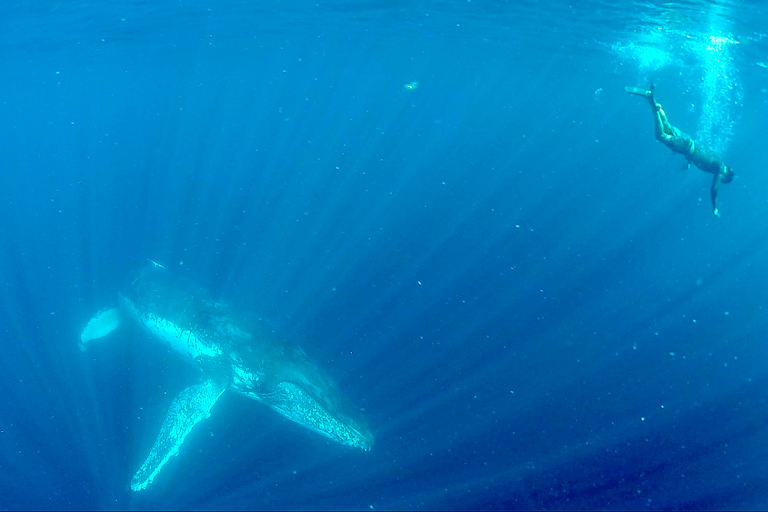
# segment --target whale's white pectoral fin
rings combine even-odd
[[[84,351],[88,342],[105,336],[115,330],[122,322],[122,316],[119,308],[108,308],[101,311],[91,318],[84,328],[81,334],[80,348]]]
[[[203,383],[191,386],[182,391],[173,401],[165,419],[159,435],[146,460],[134,476],[131,482],[131,490],[138,491],[145,489],[152,481],[172,455],[176,455],[185,439],[197,423],[210,416],[210,411],[227,387],[224,382],[213,380],[208,380]]]

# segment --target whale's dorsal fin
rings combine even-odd
[[[122,322],[122,316],[119,308],[105,308],[98,313],[92,318],[88,322],[81,333],[80,349],[84,351],[88,342],[105,336],[115,330]]]
[[[172,455],[176,455],[185,438],[189,434],[196,424],[210,416],[211,409],[226,389],[226,384],[216,380],[208,380],[199,384],[191,386],[183,390],[173,401],[164,421],[160,432],[147,458],[131,480],[131,490],[138,491],[145,489],[152,481]]]

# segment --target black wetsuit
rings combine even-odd
[[[709,148],[696,144],[693,155],[687,158],[690,162],[703,171],[714,174],[725,172],[725,164],[719,155]]]

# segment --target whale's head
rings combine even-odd
[[[329,375],[310,360],[301,348],[285,341],[276,342],[274,336],[257,323],[249,321],[245,330],[252,334],[250,339],[243,341],[241,350],[232,350],[230,357],[232,371],[230,375],[231,386],[240,393],[262,402],[292,421],[342,444],[367,451],[371,450],[375,438],[360,413],[341,393]],[[228,330],[224,338],[233,338]]]
[[[245,394],[265,403],[285,417],[311,430],[342,444],[367,451],[371,450],[374,440],[374,436],[359,411],[342,395],[330,376],[313,364],[299,347],[276,351],[268,351],[263,342],[257,359],[259,364],[250,365],[251,368],[258,367],[262,369],[257,379],[246,375],[233,377],[233,384]]]
[[[274,386],[273,390],[261,399],[279,413],[297,423],[342,444],[367,451],[371,450],[374,440],[373,434],[362,419],[347,407],[343,407],[341,397],[325,397],[315,395],[312,391],[295,382],[281,381]]]

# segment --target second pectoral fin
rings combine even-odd
[[[98,313],[92,318],[88,322],[81,332],[80,349],[85,351],[87,342],[101,338],[112,332],[120,326],[122,322],[122,315],[119,308],[105,308]]]

